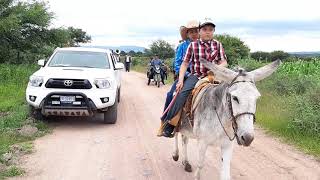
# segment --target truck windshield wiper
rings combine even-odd
[[[70,67],[70,65],[64,64],[56,64],[54,65],[49,66],[51,67]]]
[[[82,68],[80,67],[89,68],[96,68],[98,67],[86,66],[71,66],[74,67],[79,67]]]
[[[88,66],[84,66],[86,65],[82,66],[73,66],[69,64],[56,64],[54,65],[49,66],[52,67],[71,67],[86,68],[96,68],[98,67]]]

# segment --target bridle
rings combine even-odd
[[[215,111],[218,117],[220,123],[225,133],[228,137],[230,141],[232,141],[236,138],[239,145],[240,143],[241,145],[240,140],[237,134],[238,128],[237,120],[240,116],[247,115],[251,115],[253,116],[253,120],[254,122],[256,121],[256,117],[255,113],[249,112],[245,112],[239,113],[235,115],[234,114],[231,98],[231,94],[229,93],[227,93],[226,97],[226,101],[228,105],[229,111],[231,115],[231,116],[230,120],[232,121],[232,125],[234,136],[231,138],[229,134],[227,132],[221,121],[220,117],[217,112],[216,108],[215,107]],[[237,81],[237,79],[241,76],[245,76],[245,75],[241,70],[237,75],[231,82],[228,87],[228,89],[234,85],[234,84],[247,82],[255,84],[254,83],[253,81]]]

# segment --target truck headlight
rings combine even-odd
[[[43,77],[39,76],[30,76],[29,81],[30,85],[36,87],[41,87],[41,86],[43,83],[44,82]]]
[[[109,79],[95,79],[94,84],[95,84],[97,88],[104,89],[108,89],[113,87],[113,84],[111,80]]]

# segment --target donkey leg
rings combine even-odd
[[[174,161],[178,161],[179,157],[179,153],[178,140],[178,134],[180,133],[175,133],[175,140],[174,149],[173,156],[172,156]]]
[[[233,142],[228,139],[224,139],[221,145],[222,162],[222,166],[220,175],[220,179],[223,180],[230,180],[230,165],[232,157],[233,147]]]
[[[197,169],[195,174],[195,178],[196,180],[200,180],[200,173],[204,165],[205,156],[208,145],[204,142],[203,141],[199,141],[198,144],[198,149],[199,147],[198,154],[198,160]]]
[[[187,152],[189,138],[186,136],[182,135],[182,142],[183,154],[184,154],[183,158],[184,158],[182,162],[184,166],[185,171],[190,172],[192,172],[192,167],[189,162],[188,159],[188,150]]]

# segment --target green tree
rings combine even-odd
[[[45,38],[47,34],[47,29],[53,17],[53,13],[49,12],[46,3],[42,2],[35,1],[29,2],[17,2],[13,0],[3,0],[0,5],[0,42],[1,57],[11,58],[15,55],[15,63],[21,63],[21,54],[28,51],[37,53],[39,48],[43,47],[44,43],[43,38]],[[0,62],[6,60],[4,59],[0,59]]]
[[[156,40],[158,41],[154,41],[150,46],[150,53],[153,55],[157,54],[159,57],[163,59],[172,58],[174,57],[174,50],[172,46],[167,42],[163,40]],[[145,51],[147,52],[147,48]]]
[[[269,61],[270,59],[270,53],[261,51],[259,51],[251,53],[251,58],[252,58],[259,61],[262,60]]]
[[[125,56],[126,54],[126,52],[122,50],[120,53],[121,56]]]
[[[91,37],[90,36],[86,34],[86,32],[81,29],[74,28],[72,27],[68,27],[68,29],[67,29],[69,33],[70,37],[69,45],[72,46],[79,46],[79,43],[86,43],[91,41]]]
[[[217,35],[216,34],[215,39],[221,42],[227,56],[229,65],[230,64],[237,64],[238,59],[246,58],[249,57],[250,53],[250,50],[248,46],[244,44],[245,43],[238,38],[225,34],[222,35]]]
[[[274,51],[270,53],[270,59],[273,61],[278,59],[283,60],[289,58],[290,56],[289,54],[283,51],[279,50],[278,51]]]
[[[24,63],[30,61],[34,61],[35,58],[42,58],[51,54],[56,47],[75,46],[79,46],[79,43],[83,43],[90,42],[91,38],[83,30],[71,27],[67,28],[58,28],[48,29],[55,14],[49,11],[48,6],[46,2],[33,0],[34,1],[10,0],[0,0],[0,63],[6,62],[9,63]]]
[[[143,55],[144,54],[140,51],[136,53],[136,56],[142,57]]]
[[[127,55],[134,56],[136,55],[135,51],[131,50],[127,53],[129,54]]]
[[[152,55],[151,51],[149,50],[151,49],[146,49],[148,48],[144,49],[144,53],[143,51],[144,56],[149,57],[153,56]]]

